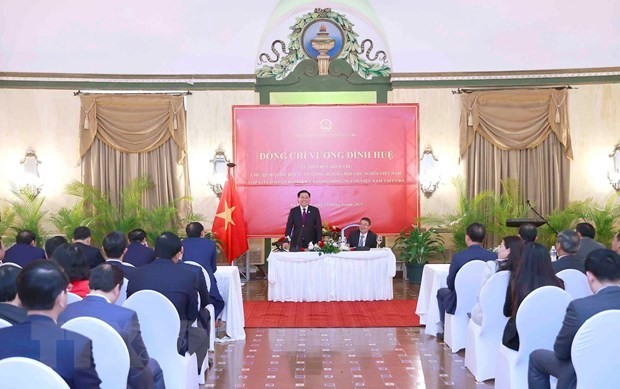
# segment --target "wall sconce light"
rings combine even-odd
[[[42,185],[38,169],[38,165],[42,163],[38,158],[34,149],[28,148],[24,157],[20,163],[22,166],[18,186],[21,194],[27,196],[36,197],[42,191],[43,185]]]
[[[437,157],[433,153],[431,148],[427,146],[420,160],[420,167],[419,182],[421,191],[422,191],[427,199],[435,192],[441,179],[440,171]]]
[[[229,162],[223,150],[219,149],[215,153],[214,158],[210,161],[213,165],[213,171],[211,176],[209,180],[209,185],[218,198],[222,195],[223,188],[227,178],[227,165]]]
[[[609,156],[612,160],[613,164],[613,170],[610,172],[608,172],[608,179],[613,188],[618,192],[620,192],[620,144],[617,144],[612,152]]]

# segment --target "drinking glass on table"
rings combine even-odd
[[[383,240],[383,237],[381,235],[377,235],[377,248],[380,248]]]

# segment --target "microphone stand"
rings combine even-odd
[[[558,231],[552,226],[549,223],[546,218],[543,217],[531,204],[529,199],[525,201],[527,202],[526,203],[531,210],[542,220],[545,222],[556,235],[558,235]]]

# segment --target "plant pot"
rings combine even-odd
[[[423,272],[423,268],[425,264],[415,263],[406,263],[407,277],[408,281],[413,283],[420,284],[421,282]]]

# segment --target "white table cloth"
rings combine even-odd
[[[225,303],[221,316],[221,318],[226,324],[226,332],[228,337],[232,340],[244,340],[246,336],[244,328],[245,324],[243,302],[241,288],[240,276],[237,266],[217,266],[217,270],[214,274],[217,281],[218,289]]]
[[[422,279],[419,294],[417,307],[415,312],[420,318],[420,324],[425,325],[425,333],[434,336],[437,334],[437,324],[440,320],[439,315],[439,310],[437,300],[437,292],[439,288],[447,287],[447,278],[450,264],[426,264],[423,269]]]
[[[268,258],[269,263],[268,286],[268,301],[360,301],[389,300],[393,298],[393,284],[392,280],[396,271],[396,259],[390,248],[385,248],[366,251],[354,251],[320,255],[316,252],[272,252]]]

